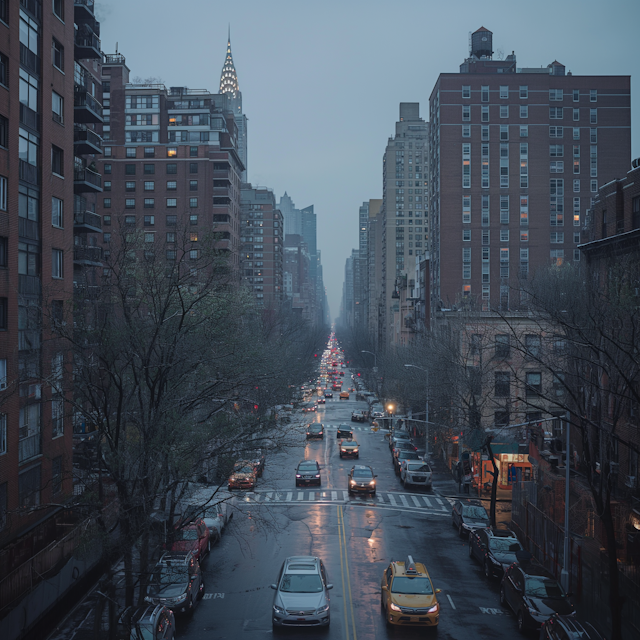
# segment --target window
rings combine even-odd
[[[41,481],[41,466],[38,465],[19,474],[19,484],[18,488],[19,496],[19,508],[30,508],[40,505]]]
[[[632,229],[636,229],[640,228],[640,196],[637,196],[632,199]]]
[[[144,174],[147,175],[154,175],[155,173],[155,165],[153,164],[144,164]]]
[[[549,118],[552,119],[563,119],[563,107],[550,107],[549,110]]]
[[[191,146],[190,149],[190,157],[198,157],[198,147],[196,146]]]
[[[470,105],[463,105],[462,108],[462,120],[465,121],[470,121]]]
[[[104,174],[110,175],[112,172],[112,165],[110,164],[104,164],[103,166]]]
[[[528,137],[528,126],[524,125],[526,126],[520,126],[520,136],[521,138],[525,138]]]
[[[562,101],[563,99],[563,89],[550,89],[549,92],[549,100],[552,101]]]
[[[6,331],[8,328],[8,298],[4,297],[0,297],[0,331]]]
[[[481,102],[489,102],[489,86],[483,86],[485,85],[481,86]]]
[[[500,94],[500,99],[508,99],[509,97],[509,87],[507,86],[500,86],[500,90],[499,96]]]
[[[173,163],[168,163],[166,166],[166,173],[169,174],[177,174],[177,164]]]
[[[144,234],[144,239],[145,243],[154,243],[155,241],[155,232],[149,232]]]
[[[52,249],[52,277],[59,279],[63,278],[64,252],[59,249]]]
[[[484,122],[489,122],[489,106],[484,106],[484,104],[481,108],[481,121]]]
[[[7,454],[7,423],[6,414],[0,414],[0,455]],[[4,527],[6,515],[6,484],[0,485],[0,531]],[[2,494],[1,489],[4,486],[4,495]]]
[[[3,86],[8,87],[8,58],[4,54],[0,53],[0,82]]]
[[[519,89],[519,97],[522,99],[527,99],[528,97],[528,86],[520,86]]]
[[[129,192],[135,191],[136,185],[135,181],[126,181],[125,184],[125,190]]]
[[[462,260],[463,268],[463,276],[462,274],[463,279],[471,279],[471,247],[463,247],[463,262]]]
[[[0,236],[0,268],[4,268],[8,267],[8,237],[4,236]]]
[[[53,65],[61,71],[64,71],[64,48],[54,37],[52,40],[52,59]]]
[[[462,88],[462,99],[466,99],[470,98],[471,90],[469,85],[463,85]]]
[[[171,158],[176,157],[177,157],[177,148],[175,147],[167,147],[167,157]]]
[[[145,147],[144,150],[144,157],[147,158],[151,158],[155,157],[155,147]]]
[[[573,109],[573,121],[579,121],[580,117],[580,110],[578,109]]]
[[[553,231],[551,232],[550,233],[550,243],[553,244],[564,243],[564,232],[559,232]]]
[[[503,141],[508,141],[509,139],[509,129],[508,125],[500,125],[500,140]]]
[[[135,175],[136,173],[136,165],[134,164],[125,164],[125,175]]]
[[[508,358],[510,355],[510,338],[509,334],[495,334],[495,354],[497,358]]]
[[[462,137],[469,138],[471,129],[470,130],[470,125],[463,125],[462,128]]]
[[[174,232],[167,232],[166,235],[166,242],[169,243],[175,243],[176,241],[176,233]]]
[[[155,225],[155,216],[153,215],[145,215],[144,218],[144,226],[146,227]]]
[[[575,193],[579,193],[581,189],[581,186],[580,179],[574,179],[573,182],[573,192]],[[575,161],[574,163],[574,173],[575,171]],[[578,165],[578,170],[579,168],[579,163]]]
[[[166,198],[166,207],[169,208],[176,208],[177,206],[177,199],[175,198]]]
[[[175,260],[177,256],[177,251],[175,250],[166,250],[166,259],[169,260]]]
[[[111,198],[103,198],[103,207],[106,208],[111,208]]]
[[[64,435],[64,399],[54,398],[51,403],[52,427],[52,439]]]
[[[509,195],[500,195],[500,224],[509,224]]]
[[[550,261],[552,265],[559,266],[563,265],[564,259],[564,250],[560,249],[551,249],[550,252]]]
[[[166,226],[177,226],[177,216],[175,215],[167,215],[166,218]]]
[[[549,137],[552,138],[563,138],[564,127],[560,126],[550,126],[549,129]]]
[[[135,199],[133,198],[129,198],[125,199],[125,208],[127,209],[131,209],[135,208]]]
[[[103,223],[103,226],[111,226],[111,215],[103,215],[102,219]]]
[[[52,494],[56,495],[60,493],[62,489],[62,456],[59,456],[52,459]]]
[[[54,121],[62,125],[64,121],[64,98],[54,91],[52,91],[52,117]]]
[[[52,172],[57,175],[64,176],[64,158],[62,149],[52,144],[51,160]]]
[[[166,185],[166,189],[169,190],[177,190],[177,181],[167,181]]]
[[[463,188],[470,188],[470,150],[471,146],[470,143],[463,143],[462,147],[462,151],[463,177]]]
[[[508,118],[509,116],[509,106],[507,105],[500,105],[500,118]]]
[[[126,157],[129,158],[136,158],[136,147],[127,147],[126,150]]]
[[[509,240],[509,229],[501,229],[500,232],[500,242],[508,242]]]
[[[52,225],[56,227],[63,228],[63,200],[56,197],[52,197]]]
[[[541,339],[539,335],[533,334],[525,334],[525,348],[528,356],[535,358],[540,357],[541,353]]]
[[[550,173],[563,173],[564,171],[564,162],[562,161],[551,161],[550,164]]]
[[[190,173],[193,174],[197,174],[198,172],[198,163],[190,163]]]
[[[191,260],[195,260],[198,259],[199,255],[199,250],[197,249],[191,249],[189,252],[189,257]]]
[[[598,181],[596,180],[591,180],[590,183],[590,191],[593,193],[597,193],[598,189]]]
[[[579,102],[580,98],[580,93],[579,89],[574,89],[573,92],[573,101],[575,102]]]
[[[469,229],[463,229],[463,241],[470,241],[471,239],[471,230]]]
[[[592,90],[594,89],[590,90],[590,102],[597,102],[597,90]]]
[[[189,207],[192,208],[197,208],[198,206],[198,199],[197,197],[193,197],[189,199]]]
[[[481,138],[482,142],[489,141],[490,137],[490,133],[489,126],[487,125],[482,125],[481,128]]]
[[[125,226],[130,227],[135,227],[136,225],[136,217],[133,215],[126,215],[124,218],[124,222]]]
[[[144,201],[144,208],[154,208],[155,204],[155,199],[153,198],[145,198]]]
[[[190,224],[193,225],[197,225],[198,223],[198,216],[197,214],[194,214],[190,215]]]
[[[591,128],[590,131],[590,143],[592,144],[596,144],[597,142],[597,129],[595,128]]]
[[[501,397],[505,398],[510,396],[510,372],[495,372],[495,388],[494,386],[495,397]]]
[[[145,181],[144,184],[144,191],[153,191],[155,183],[152,181]]]
[[[597,119],[597,109],[590,109],[590,124],[597,124],[598,120]]]
[[[520,118],[528,118],[528,105],[520,105]]]
[[[541,380],[542,376],[540,372],[526,372],[526,397],[536,397],[540,395],[541,389]]]
[[[556,144],[554,145],[550,145],[549,148],[550,157],[563,157],[564,155],[564,145],[560,145]]]
[[[8,204],[8,181],[6,177],[0,175],[0,210],[6,211]]]
[[[463,208],[462,221],[464,223],[471,223],[471,196],[463,196],[463,203],[462,210]]]
[[[110,243],[111,239],[111,233],[109,233],[105,232],[104,234],[103,232],[103,241],[106,243]]]

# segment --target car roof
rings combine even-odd
[[[286,558],[285,562],[285,573],[308,573],[310,568],[317,572],[319,569],[319,558],[312,556],[294,556]]]
[[[309,463],[310,464],[312,463],[318,465],[318,463],[316,460],[308,459],[310,460],[304,459],[299,462],[299,464]]]
[[[373,470],[371,466],[367,465],[354,465],[351,471],[358,470],[362,470],[367,469],[373,472]]]
[[[162,555],[157,564],[165,566],[172,566],[185,565],[190,561],[193,556],[192,552],[178,553],[180,552],[167,552]]]
[[[493,537],[508,538],[517,540],[516,534],[512,531],[505,529],[497,529],[487,528],[486,531],[487,535]]]
[[[395,569],[395,576],[406,576],[406,561],[391,561],[391,563]],[[417,572],[417,574],[413,574],[414,576],[421,577],[429,577],[429,575],[425,565],[419,562],[413,562],[413,566]]]

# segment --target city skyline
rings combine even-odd
[[[161,78],[167,86],[180,84],[217,90],[230,26],[233,54],[250,128],[249,145],[249,181],[258,186],[270,186],[278,196],[287,191],[297,203],[313,202],[318,218],[318,248],[323,251],[325,280],[332,318],[338,314],[342,288],[344,261],[358,243],[357,224],[358,209],[363,200],[382,197],[382,158],[388,137],[392,134],[399,102],[419,102],[425,115],[428,97],[440,72],[455,72],[468,52],[468,34],[483,25],[494,33],[495,54],[515,52],[522,67],[545,66],[556,59],[577,75],[633,74],[632,30],[640,15],[636,2],[618,0],[602,15],[600,2],[567,2],[560,5],[543,2],[536,14],[526,14],[526,31],[519,32],[525,15],[514,11],[507,16],[496,7],[479,7],[467,2],[456,5],[455,15],[450,8],[407,2],[392,6],[377,4],[355,2],[340,6],[340,21],[335,21],[334,2],[308,8],[291,2],[248,3],[206,16],[208,3],[193,0],[187,4],[203,19],[172,23],[174,43],[189,42],[189,48],[167,46],[166,40],[142,37],[136,20],[127,19],[136,14],[144,15],[148,33],[162,33],[167,24],[161,1],[138,0],[133,8],[122,0],[107,0],[96,7],[102,23],[102,47],[107,54],[117,49],[125,55],[135,76]],[[632,81],[632,123],[638,111],[639,90]],[[640,135],[632,128],[632,157],[640,156]],[[190,60],[207,60],[207,64],[190,64]],[[285,117],[286,127],[274,125]]]

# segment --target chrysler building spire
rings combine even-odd
[[[220,85],[220,93],[230,93],[235,97],[239,90],[238,80],[232,56],[230,38],[230,26],[229,29],[228,42],[226,56],[221,74]]]

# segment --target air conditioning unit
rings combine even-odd
[[[627,487],[634,489],[637,487],[637,477],[635,476],[626,476],[625,485]]]

